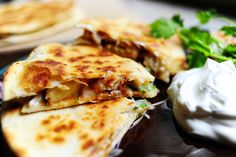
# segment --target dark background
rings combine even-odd
[[[161,1],[169,3],[173,3],[178,5],[182,5],[188,7],[193,7],[201,9],[205,9],[214,8],[220,13],[228,15],[228,16],[235,17],[236,9],[236,1],[234,0],[151,0],[154,1]]]

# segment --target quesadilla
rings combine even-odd
[[[40,1],[14,2],[6,4],[0,6],[0,46],[3,46],[30,41],[54,34],[54,33],[62,31],[70,28],[74,26],[81,18],[83,14],[77,3],[73,0],[66,0],[68,1],[60,0],[51,0],[47,1]]]
[[[7,142],[18,157],[66,157],[64,156],[73,157],[106,157],[111,151],[121,140],[123,136],[134,122],[138,118],[144,114],[148,107],[145,108],[137,107],[137,103],[126,98],[120,98],[101,102],[97,104],[89,104],[56,110],[55,110],[24,115],[20,114],[19,108],[12,110],[6,110],[2,117],[2,129]]]
[[[227,35],[223,32],[211,32],[212,36],[218,40],[224,43],[225,44],[235,45],[236,44],[236,40],[235,36],[231,35]]]
[[[91,102],[98,102],[104,100],[121,97],[132,97],[151,98],[156,96],[158,91],[154,84],[154,77],[140,64],[128,58],[123,58],[112,53],[107,50],[96,47],[88,46],[67,46],[55,43],[53,44],[47,44],[40,46],[34,50],[26,60],[13,63],[4,74],[3,87],[3,101],[16,100],[22,98],[27,98],[22,109],[23,114],[45,110],[56,109]]]
[[[145,67],[149,68],[152,72],[157,78],[166,82],[169,82],[169,77],[187,68],[186,59],[185,53],[180,40],[177,36],[171,38],[166,40],[162,39],[157,39],[151,36],[149,32],[150,32],[148,25],[142,23],[132,22],[126,19],[119,19],[115,20],[105,19],[88,19],[80,22],[81,23],[77,26],[83,31],[74,44],[78,44],[101,45],[107,49],[121,56],[130,58],[141,62]]]

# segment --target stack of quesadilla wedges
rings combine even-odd
[[[155,97],[159,91],[154,84],[154,77],[140,64],[128,58],[123,58],[105,49],[98,46],[84,45],[79,45],[73,46],[54,43],[39,46],[34,49],[26,60],[13,63],[4,74],[3,85],[3,90],[4,112],[2,118],[2,129],[8,143],[17,156],[22,157],[50,157],[54,156],[61,157],[67,156],[74,157],[98,157],[108,156],[111,151],[121,140],[132,124],[144,114],[152,105],[145,100],[140,100],[136,101],[132,98],[142,99]]]

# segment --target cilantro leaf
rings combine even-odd
[[[150,25],[151,32],[150,32],[153,37],[160,38],[165,38],[165,39],[169,38],[175,34],[177,30],[183,26],[183,21],[180,17],[179,15],[176,15],[171,18],[173,19],[169,19],[163,18],[158,19],[152,23]]]
[[[197,52],[193,52],[189,54],[188,57],[188,62],[189,68],[191,68],[202,67],[205,63],[207,59],[207,58],[204,54]]]
[[[236,58],[236,45],[227,45],[225,48],[224,55],[230,57]]]
[[[183,41],[184,45],[191,50],[200,52],[207,56],[212,53],[220,54],[224,53],[223,52],[224,45],[220,42],[214,38],[212,37],[210,33],[204,30],[201,30],[197,27],[192,27],[194,28],[186,29],[182,29],[180,32],[180,37]]]
[[[236,26],[224,26],[219,30],[223,31],[226,35],[234,35],[235,37],[236,33]]]
[[[192,27],[194,28],[187,29],[183,29],[181,30],[179,35],[183,42],[185,47],[189,52],[188,59],[189,66],[190,68],[199,67],[203,66],[207,58],[209,57],[218,61],[222,61],[230,59],[230,58],[223,56],[225,45],[219,41],[212,37],[212,35],[208,32],[204,30],[202,30],[197,27]]]
[[[183,22],[183,18],[182,20],[181,17],[178,13],[176,16],[175,14],[172,18],[172,19],[176,24],[177,22],[179,26],[183,27],[184,26]]]
[[[197,19],[198,19],[201,24],[205,24],[211,20],[209,19],[211,19],[217,15],[217,13],[215,9],[209,9],[211,10],[202,11],[198,11],[196,14]]]

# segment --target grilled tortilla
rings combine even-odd
[[[76,24],[81,18],[83,13],[74,0],[69,0],[65,1],[61,0],[51,0],[46,2],[40,1],[35,1],[5,4],[0,7],[0,46],[5,46],[11,44],[18,43],[35,40],[52,34],[70,28]]]
[[[169,77],[187,68],[186,57],[179,38],[175,36],[170,39],[166,40],[162,39],[158,39],[151,37],[149,33],[150,31],[148,25],[142,23],[138,23],[132,22],[126,19],[119,19],[115,20],[105,19],[89,19],[81,21],[77,28],[82,28],[83,32],[78,38],[75,44],[96,44],[100,45],[121,56],[130,58],[139,61],[149,68],[156,77],[166,82],[169,82]]]
[[[153,85],[154,77],[141,65],[130,59],[120,57],[106,50],[90,46],[66,46],[54,43],[56,44],[47,44],[40,46],[34,50],[26,60],[13,63],[5,73],[3,83],[3,101],[28,97],[28,99],[22,109],[22,113],[26,113],[61,108],[89,102],[98,102],[103,100],[121,97],[135,97],[150,98],[156,96],[157,92],[157,88]]]
[[[6,139],[12,149],[18,157],[66,157],[64,156],[73,157],[102,157],[107,156],[114,146],[120,142],[123,136],[134,122],[141,115],[148,109],[141,108],[133,108],[136,106],[135,102],[126,98],[107,100],[97,104],[89,104],[63,109],[24,115],[21,115],[19,109],[9,110],[2,116],[2,129]]]

